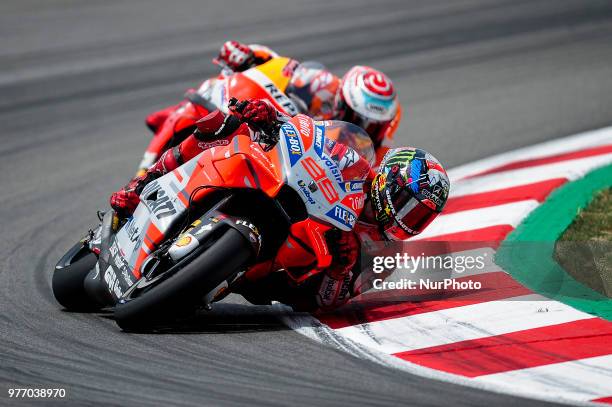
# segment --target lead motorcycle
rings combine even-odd
[[[139,175],[156,162],[163,152],[172,147],[177,145],[195,130],[196,121],[217,109],[227,114],[229,100],[233,98],[240,100],[254,98],[267,100],[279,111],[288,116],[294,116],[299,112],[298,105],[289,97],[285,93],[290,80],[297,65],[297,61],[284,57],[276,57],[265,63],[242,72],[233,72],[226,68],[218,75],[203,82],[197,90],[190,90],[185,95],[186,100],[165,120],[163,124],[156,132],[150,142],[139,165]]]
[[[360,127],[340,121],[318,122],[299,114],[269,133],[262,133],[255,142],[247,135],[237,135],[229,145],[207,150],[173,171],[147,184],[140,196],[141,201],[130,219],[120,221],[112,210],[101,216],[101,223],[66,253],[57,264],[52,279],[53,292],[59,303],[70,310],[94,310],[106,306],[114,306],[114,317],[121,329],[135,331],[191,313],[221,299],[245,279],[254,280],[271,272],[273,264],[281,264],[289,277],[298,283],[312,276],[312,261],[321,269],[330,266],[331,258],[324,234],[333,227],[346,231],[353,229],[363,207],[365,174],[344,175],[332,152],[334,145],[343,144],[372,166],[375,153],[370,138]],[[289,234],[298,244],[287,244]]]

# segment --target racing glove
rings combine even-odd
[[[250,68],[253,63],[255,58],[253,50],[247,45],[234,41],[228,41],[223,44],[216,59],[212,59],[214,63],[228,68],[236,72],[240,72]]]
[[[134,212],[140,201],[139,194],[146,183],[145,181],[147,176],[146,174],[144,175],[135,177],[125,187],[118,191],[113,193],[110,198],[110,205],[115,211],[119,217],[124,218],[129,216]]]
[[[254,127],[254,130],[259,130],[269,134],[273,133],[279,121],[279,117],[280,113],[268,101],[261,99],[257,99],[251,98],[251,99],[232,105],[230,108],[234,116],[236,116],[239,120],[248,124]]]
[[[328,311],[345,304],[351,298],[351,286],[353,279],[353,269],[357,262],[360,251],[360,246],[356,236],[353,232],[345,232],[337,230],[333,230],[327,233],[327,239],[330,252],[334,254],[332,263],[325,271],[316,296],[317,303],[320,311]]]

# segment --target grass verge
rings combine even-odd
[[[582,210],[561,236],[555,246],[555,259],[575,280],[612,299],[612,187],[598,193],[590,204]]]

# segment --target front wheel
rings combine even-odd
[[[116,305],[114,312],[115,321],[124,331],[141,331],[153,325],[166,322],[177,316],[181,316],[196,309],[205,294],[211,291],[221,283],[245,268],[253,254],[250,244],[241,233],[232,228],[228,228],[218,240],[184,267],[166,280],[135,298]]]
[[[81,244],[76,244],[60,261],[54,271],[52,278],[52,291],[57,301],[65,308],[72,311],[90,311],[98,309],[101,307],[98,303],[87,294],[84,285],[85,280],[90,271],[95,267],[97,261],[97,257],[85,247]]]

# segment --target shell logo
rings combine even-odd
[[[175,244],[176,247],[182,247],[186,246],[190,244],[192,240],[192,237],[188,235],[186,235],[177,240]]]

